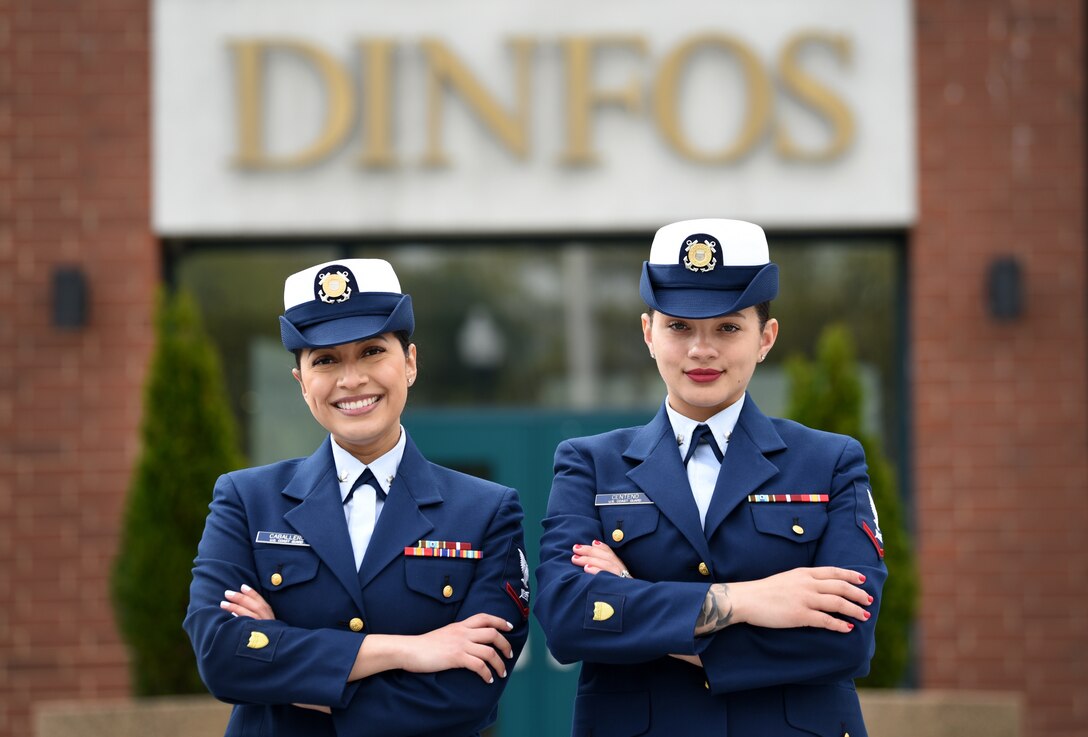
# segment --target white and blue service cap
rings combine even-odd
[[[726,219],[696,219],[672,223],[659,229],[653,240],[649,260],[644,262],[640,284],[640,294],[648,307],[671,316],[688,319],[710,318],[732,313],[773,299],[778,293],[778,266],[770,261],[767,241],[762,227],[745,221]]]
[[[402,293],[399,281],[392,267],[387,261],[379,259],[343,259],[319,264],[291,275],[286,279],[284,287],[284,315],[279,317],[283,346],[291,351],[307,348],[327,347],[362,340],[389,332],[405,331],[409,336],[415,328],[411,297]]]

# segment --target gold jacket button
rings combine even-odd
[[[705,689],[709,690],[709,685],[708,681],[704,681],[704,685]]]
[[[270,578],[270,583],[274,586],[278,586],[282,583],[283,579],[280,573],[273,573]]]
[[[710,570],[705,562],[700,562],[698,566],[698,570],[701,575],[706,576],[710,576]]]
[[[612,533],[612,538],[616,543],[621,542],[624,538],[624,532],[620,529],[615,529]]]
[[[446,598],[450,598],[453,594],[453,587],[448,584],[443,587],[442,591],[442,595]]]
[[[791,527],[793,532],[798,535],[803,535],[805,531],[803,527],[799,524],[795,524]]]
[[[349,620],[349,627],[351,631],[356,632],[361,632],[364,628],[364,621],[360,618],[356,617]]]

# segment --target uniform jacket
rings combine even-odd
[[[506,681],[497,677],[492,685],[464,668],[429,674],[389,670],[350,684],[345,683],[363,638],[371,633],[418,635],[482,612],[502,617],[516,626],[507,636],[517,658],[527,634],[528,574],[523,552],[522,513],[516,491],[429,463],[409,439],[361,567],[356,571],[329,439],[312,456],[226,474],[218,480],[195,562],[190,604],[184,626],[192,641],[203,680],[216,698],[236,704],[227,729],[228,736],[474,735],[495,720],[496,706]],[[277,619],[262,621],[230,615],[219,607],[225,589],[238,590],[243,582],[255,588],[270,603]],[[469,543],[483,554],[479,559],[409,556],[404,549],[420,540]],[[296,707],[292,703],[331,705],[332,716]]]
[[[852,679],[869,671],[881,588],[887,572],[861,444],[851,438],[812,430],[793,422],[765,417],[748,396],[730,439],[703,529],[665,408],[647,425],[564,442],[556,450],[554,479],[542,536],[535,609],[553,655],[562,662],[583,661],[574,711],[573,735],[600,737],[689,734],[753,737],[866,735]],[[768,629],[738,623],[707,637],[694,638],[693,629],[710,583],[755,580],[793,568],[825,565],[854,569],[868,578],[863,587],[873,596],[872,618],[845,634],[810,628]],[[571,563],[572,546],[595,540],[611,545],[635,578],[630,580],[605,573],[590,575]],[[763,503],[748,500],[754,494],[827,494],[828,502]],[[667,657],[669,653],[700,655],[704,669]]]

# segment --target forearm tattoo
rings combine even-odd
[[[700,636],[714,633],[730,625],[733,615],[733,607],[729,595],[729,589],[727,584],[712,584],[708,591],[696,623],[694,634]]]

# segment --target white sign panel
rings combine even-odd
[[[156,0],[154,18],[154,227],[162,236],[584,232],[652,229],[667,221],[691,217],[737,217],[780,228],[903,227],[914,221],[916,204],[912,14],[909,0],[674,0],[549,0]]]

